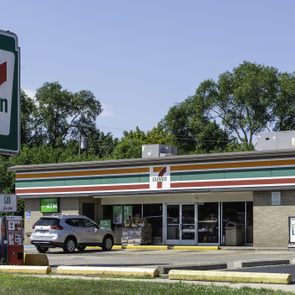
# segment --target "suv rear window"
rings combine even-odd
[[[47,226],[58,225],[59,223],[59,219],[57,218],[42,218],[40,219],[36,222],[35,226]]]

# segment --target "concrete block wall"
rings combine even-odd
[[[295,216],[295,191],[281,191],[281,205],[271,205],[271,191],[254,192],[253,197],[253,237],[254,247],[282,247],[287,248],[289,239],[288,216]]]

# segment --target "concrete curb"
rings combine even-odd
[[[160,272],[160,274],[168,274],[170,270],[226,270],[227,268],[227,264],[225,263],[214,263],[200,262],[202,263],[192,264],[179,264],[169,265],[159,266],[158,268]]]
[[[241,260],[229,262],[227,264],[227,269],[231,270],[238,269],[253,267],[268,266],[282,265],[286,265],[290,264],[290,260],[286,259],[276,259],[278,260],[272,259],[256,259],[254,260]]]
[[[219,246],[173,246],[172,249],[175,250],[194,250],[199,251],[203,250],[204,251],[219,250]]]
[[[129,245],[125,246],[122,246],[122,249],[133,250],[169,250],[168,246],[166,245],[137,245],[139,246],[135,245]]]
[[[31,254],[25,253],[24,256],[24,265],[30,265],[45,266],[49,266],[49,262],[48,258],[46,254]]]
[[[51,271],[51,267],[49,266],[36,266],[18,265],[0,265],[0,273],[13,273],[32,274],[49,274]]]
[[[87,245],[86,250],[97,250],[102,251],[102,248],[98,246],[88,246]],[[112,250],[121,250],[122,248],[122,246],[120,245],[114,245],[112,248]]]
[[[143,278],[153,278],[159,276],[159,272],[157,268],[151,268],[117,267],[84,267],[64,266],[60,266],[56,268],[55,274],[62,275],[92,275],[96,276],[115,277],[122,277]]]
[[[197,271],[175,270],[171,270],[168,275],[168,279],[173,280],[201,281],[223,282],[246,283],[253,283],[276,284],[289,284],[292,282],[292,278],[290,274],[266,273],[239,272],[232,272],[210,271]]]

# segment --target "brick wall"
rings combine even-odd
[[[262,192],[254,192],[253,197],[253,238],[255,247],[288,247],[289,236],[288,221],[288,216],[295,216],[295,191],[281,191],[281,205],[277,206],[271,205],[271,192],[266,191]]]

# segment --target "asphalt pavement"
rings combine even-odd
[[[104,252],[100,250],[87,250],[81,253],[76,251],[74,254],[65,254],[61,249],[55,248],[57,249],[50,249],[47,253],[50,266],[67,265],[71,265],[80,266],[84,265],[95,266],[145,266],[186,265],[188,266],[202,264],[222,264],[233,263],[239,261],[250,261],[285,260],[295,260],[295,251],[291,250],[282,250],[278,251],[274,250],[251,250],[247,249],[243,250],[215,250],[208,251],[158,250],[116,250],[108,252]],[[25,248],[25,253],[37,253],[35,247],[30,246]]]

